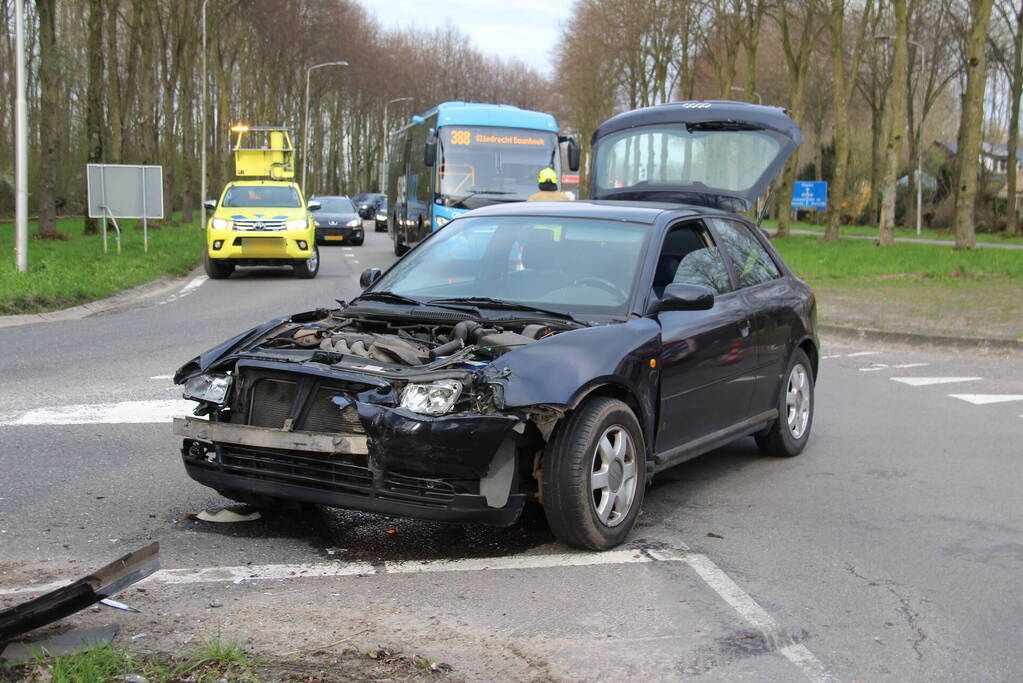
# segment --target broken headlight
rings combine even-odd
[[[192,378],[185,383],[183,394],[183,398],[217,404],[223,404],[226,399],[233,379],[227,375],[211,375],[203,374]]]
[[[428,415],[443,415],[452,409],[462,390],[462,384],[454,380],[438,380],[438,381],[426,384],[410,384],[402,391],[401,406],[413,412]]]

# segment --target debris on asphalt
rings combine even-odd
[[[109,598],[105,598],[99,601],[102,604],[116,609],[135,613],[139,613],[141,611],[118,601]]]
[[[212,512],[204,510],[195,515],[195,518],[202,521],[220,523],[233,523],[253,521],[261,519],[261,515],[258,511],[246,506],[235,506],[220,509]]]
[[[0,645],[6,644],[11,639],[75,613],[118,592],[155,572],[160,567],[159,544],[154,542],[144,547],[125,555],[96,571],[68,585],[0,611]]]
[[[35,661],[40,655],[61,656],[71,654],[109,645],[114,639],[118,632],[118,626],[110,625],[100,628],[66,633],[32,642],[15,642],[10,644],[4,649],[0,650],[0,657],[9,664],[19,665]]]
[[[706,537],[721,539],[725,538],[721,535],[713,532],[708,532]]]
[[[209,607],[212,608],[218,608],[223,606],[223,603],[219,601],[215,600],[211,600],[209,603]]]

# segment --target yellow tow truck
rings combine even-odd
[[[319,255],[315,240],[315,226],[311,213],[320,207],[315,200],[306,205],[300,187],[294,180],[294,151],[289,130],[283,127],[235,125],[231,130],[238,135],[233,149],[236,179],[226,185],[219,200],[210,200],[204,203],[211,214],[206,226],[205,271],[211,279],[229,278],[236,265],[291,265],[298,278],[314,278],[319,270]]]

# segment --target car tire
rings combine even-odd
[[[296,277],[303,279],[311,279],[316,277],[320,266],[319,248],[314,244],[313,254],[308,259],[296,260],[293,267]]]
[[[645,442],[637,417],[626,404],[616,399],[600,397],[587,401],[564,422],[546,449],[543,459],[543,500],[545,515],[555,536],[565,544],[582,549],[601,550],[613,548],[624,541],[639,514],[645,492],[646,474]]]
[[[375,226],[375,232],[385,232],[387,231],[387,227],[386,223],[382,225],[378,223]]]
[[[224,262],[221,260],[211,258],[208,252],[204,252],[204,256],[203,263],[205,272],[210,279],[226,279],[234,272],[234,265],[229,262]]]
[[[406,245],[402,244],[396,235],[393,242],[393,249],[394,255],[400,257],[407,253],[409,249]]]
[[[362,246],[364,242],[364,236],[358,237],[360,238],[350,240],[349,243],[354,246]]]
[[[805,353],[797,347],[792,355],[779,390],[777,405],[779,416],[770,426],[754,435],[757,445],[764,454],[779,457],[792,457],[801,453],[809,438],[813,421],[814,405],[814,378],[811,364]]]

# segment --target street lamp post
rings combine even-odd
[[[401,97],[390,100],[385,103],[383,110],[382,161],[381,161],[379,177],[379,192],[385,192],[386,170],[389,160],[388,121],[388,106],[393,103],[403,101],[412,101],[413,97]]]
[[[309,96],[310,76],[312,71],[321,67],[334,66],[349,66],[348,61],[333,61],[321,63],[308,67],[306,71],[306,76],[304,100],[304,114],[302,136],[303,134],[302,163],[302,171],[301,184],[302,194],[305,195],[306,170],[307,166],[309,139],[308,128],[309,106]]]
[[[18,271],[23,272],[27,271],[27,149],[27,129],[24,39],[24,13],[23,0],[15,0],[16,44],[16,84],[15,107],[16,148],[15,175],[16,197],[16,263]]]
[[[919,237],[922,233],[922,156],[923,158],[922,150],[918,149],[918,162],[916,172],[916,184],[917,188],[916,199],[916,233]],[[921,77],[917,81],[922,80],[922,72],[926,59],[926,49],[920,42],[911,39],[907,39],[907,43],[915,46],[920,52],[920,63]],[[921,117],[918,126],[918,134],[922,141],[922,132],[925,116],[925,111],[922,107],[921,112]],[[894,40],[896,36],[891,34],[875,35],[876,39],[882,41],[889,41]]]
[[[201,55],[202,59],[201,72],[201,155],[201,187],[200,194],[201,216],[200,228],[206,228],[206,220],[207,164],[207,70],[206,37],[206,9],[208,0],[203,0],[201,7]]]

